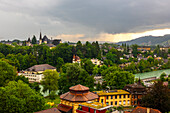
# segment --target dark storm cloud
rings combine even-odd
[[[87,35],[91,34],[91,36],[102,32],[105,33],[119,33],[138,32],[145,31],[153,29],[168,28],[170,27],[170,14],[169,16],[170,8],[169,6],[170,2],[169,0],[0,0],[0,13],[3,19],[0,24],[4,25],[5,22],[9,25],[3,28],[4,29],[16,28],[12,26],[18,26],[14,31],[19,33],[24,28],[14,24],[21,24],[20,26],[26,25],[25,32],[36,30],[40,28],[44,28],[47,32],[55,35],[56,31],[61,33],[82,33]],[[9,23],[11,23],[11,27]],[[20,21],[20,23],[17,22]]]

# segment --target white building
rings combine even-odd
[[[93,59],[95,58],[91,59],[91,62],[96,65],[101,65],[101,61],[97,59]]]
[[[26,70],[19,73],[18,72],[18,76],[26,76],[24,77],[28,78],[29,82],[32,82],[30,83],[35,82],[41,83],[40,82],[44,77],[43,72],[48,69],[48,70],[52,70],[56,71],[56,68],[48,64],[42,64],[40,65],[35,65],[27,69]]]

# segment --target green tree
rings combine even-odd
[[[51,91],[57,91],[58,89],[58,85],[59,75],[57,71],[51,70],[45,70],[43,73],[44,77],[42,81],[41,82],[42,86],[43,84],[43,92],[49,91],[49,95]]]
[[[96,86],[96,90],[99,91],[103,88],[102,87],[99,81]]]
[[[170,92],[168,88],[168,86],[164,86],[162,81],[158,81],[158,82],[154,84],[154,85],[148,93],[142,98],[142,102],[141,106],[152,108],[157,109],[164,113],[167,112],[169,112],[170,110]]]
[[[69,63],[68,63],[64,65],[63,68],[63,72],[60,77],[59,82],[59,89],[61,94],[65,93],[65,92],[69,91],[69,87],[74,86],[78,84],[84,85],[90,88],[90,90],[93,90],[94,86],[94,77],[89,75],[88,73],[77,64]]]
[[[4,87],[0,87],[0,105],[0,112],[3,113],[30,113],[38,111],[40,111],[44,108],[45,102],[44,98],[37,93],[33,90],[26,84],[23,81],[19,80],[18,82],[14,81],[9,82],[7,86]]]
[[[165,80],[165,78],[166,74],[164,73],[162,73],[160,77],[160,79],[163,83]]]
[[[56,63],[57,61],[57,65],[56,68],[57,66],[57,71],[60,71],[60,69],[64,63],[64,62],[63,58],[59,57],[58,56]]]
[[[0,86],[4,86],[6,84],[10,81],[11,81],[15,80],[16,76],[17,72],[16,74],[16,69],[11,65],[4,61],[0,60]]]
[[[84,63],[84,65],[83,66],[86,71],[90,74],[94,73],[93,72],[93,69],[95,65],[92,63],[90,59],[87,59]]]
[[[3,58],[5,58],[5,55],[2,53],[0,53],[0,59]]]
[[[37,40],[35,36],[36,35],[33,35],[32,42],[32,44],[37,44]]]

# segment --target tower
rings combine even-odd
[[[42,44],[42,36],[40,31],[40,33],[39,44]]]

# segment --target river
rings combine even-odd
[[[141,80],[142,79],[153,77],[161,77],[159,76],[163,73],[165,73],[169,75],[170,73],[170,69],[166,69],[162,70],[159,70],[150,72],[146,72],[142,73],[134,74],[135,76],[135,78],[139,78],[139,76]]]

